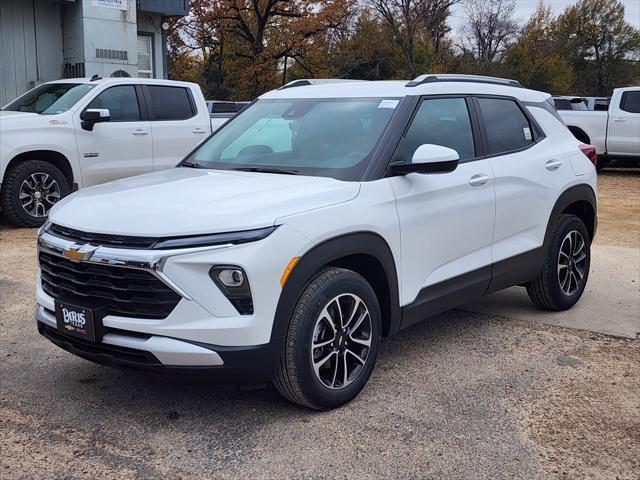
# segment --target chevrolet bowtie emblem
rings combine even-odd
[[[74,262],[81,262],[89,260],[98,247],[86,244],[82,245],[77,244],[73,246],[63,250],[63,256],[70,260]]]

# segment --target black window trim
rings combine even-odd
[[[152,122],[181,121],[186,121],[192,119],[198,115],[197,107],[190,88],[185,86],[175,85],[153,84],[140,84],[144,95],[148,116],[148,120]],[[148,87],[180,88],[187,91],[187,95],[189,100],[191,112],[191,116],[183,118],[163,119],[156,119],[151,103],[151,94]]]
[[[528,110],[521,100],[515,97],[500,95],[472,94],[472,97],[480,123],[480,130],[482,138],[482,143],[483,147],[482,152],[484,154],[476,159],[485,159],[522,152],[527,150],[535,146],[547,137],[543,130],[533,116]],[[491,154],[485,153],[489,151],[487,137],[486,127],[478,101],[478,99],[493,99],[497,99],[514,101],[529,122],[533,140],[529,145],[516,149]]]
[[[144,105],[144,101],[140,94],[139,85],[134,83],[124,83],[118,84],[111,85],[105,88],[92,98],[88,102],[80,111],[80,116],[88,109],[92,102],[105,92],[111,89],[121,87],[133,87],[136,97],[138,105],[139,114],[140,118],[137,120],[110,120],[109,123],[131,123],[142,122],[147,121],[147,115],[146,106]]]

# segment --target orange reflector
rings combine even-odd
[[[293,257],[288,264],[285,269],[283,273],[280,281],[281,285],[283,288],[291,272],[300,259],[300,257]]]

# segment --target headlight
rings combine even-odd
[[[276,230],[277,226],[273,226],[259,229],[236,232],[222,233],[173,238],[160,240],[153,245],[152,249],[170,249],[231,244],[238,244],[247,243],[264,239]]]
[[[230,265],[222,265],[212,267],[209,274],[213,281],[241,315],[248,315],[253,314],[253,306],[251,293],[249,283],[245,272],[241,267]]]
[[[38,229],[37,234],[37,236],[39,236],[44,232],[46,232],[49,228],[51,224],[51,222],[47,219],[42,226]]]

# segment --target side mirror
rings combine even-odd
[[[81,126],[84,129],[88,131],[92,131],[93,127],[96,123],[107,122],[111,121],[109,109],[88,109],[81,113],[80,117],[82,121]]]
[[[417,148],[412,158],[411,163],[395,163],[391,165],[392,172],[399,175],[403,175],[411,173],[428,173],[435,174],[452,172],[456,169],[459,162],[459,156],[457,152],[450,148],[433,144],[423,144]]]

